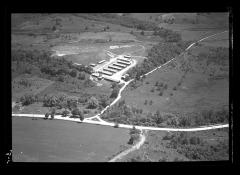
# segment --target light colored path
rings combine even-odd
[[[135,145],[128,149],[122,152],[110,160],[109,162],[115,162],[117,160],[121,159],[125,156],[131,152],[136,150],[140,148],[144,143],[146,139],[146,137],[143,132],[142,130],[141,130],[139,142],[138,141]]]

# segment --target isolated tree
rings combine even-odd
[[[51,119],[55,119],[54,118],[56,112],[56,108],[54,107],[50,109]]]
[[[79,108],[76,108],[71,111],[73,117],[76,118],[80,118],[81,122],[84,118],[84,115],[83,114],[80,110]]]
[[[117,87],[115,87],[112,91],[111,96],[110,94],[110,98],[116,98],[117,97],[119,92],[119,88]]]
[[[49,117],[50,113],[48,111],[45,115],[45,118],[43,119],[47,119]]]
[[[142,32],[139,34],[144,35],[144,31],[140,31]]]
[[[117,87],[119,85],[115,82],[114,82],[112,83],[111,84],[111,88],[113,89]]]
[[[52,31],[56,31],[56,27],[55,25],[52,27]]]

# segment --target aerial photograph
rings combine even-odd
[[[230,152],[229,145],[229,89],[229,49],[231,34],[229,20],[229,12],[190,13],[11,13],[11,57],[12,145],[12,162],[141,162],[186,162],[229,161]]]

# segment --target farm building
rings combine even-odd
[[[130,62],[130,60],[125,58],[118,58],[117,60],[125,61],[126,62]]]
[[[125,64],[126,65],[130,65],[132,63],[128,62],[124,62],[120,60],[118,60],[117,63]]]
[[[118,71],[122,70],[122,68],[117,66],[110,65],[108,67],[113,69],[120,70]]]
[[[89,65],[92,67],[95,67],[97,65],[93,63]]]
[[[109,81],[119,83],[121,81],[108,77],[104,77],[104,79]]]
[[[131,56],[129,55],[124,55],[124,58],[131,58]]]
[[[116,73],[117,71],[118,70],[114,70],[109,68],[103,68],[104,71],[113,72],[111,73]]]
[[[126,65],[118,63],[113,63],[114,66],[122,67],[123,68],[128,67]]]
[[[106,62],[106,60],[102,60],[98,62],[98,64],[102,64],[102,63]]]
[[[110,76],[114,73],[103,71],[99,71],[99,73]]]

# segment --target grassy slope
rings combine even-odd
[[[147,112],[152,112],[158,110],[165,112],[190,112],[197,111],[201,109],[212,107],[217,107],[228,104],[228,72],[220,69],[229,67],[227,62],[226,66],[220,66],[217,64],[211,64],[211,68],[205,65],[205,60],[197,60],[197,57],[186,56],[188,60],[191,59],[191,65],[194,70],[194,72],[187,73],[185,78],[183,80],[181,86],[177,87],[177,90],[173,90],[173,89],[181,79],[184,73],[184,72],[178,69],[172,68],[169,66],[158,70],[149,76],[143,81],[143,85],[134,90],[123,91],[123,99],[125,99],[126,103],[132,106],[142,109]],[[157,91],[155,85],[156,81],[162,82],[168,84],[168,89],[164,91],[162,96],[159,96],[159,91]],[[223,79],[215,80],[208,80],[208,73],[211,72],[211,69],[215,69],[217,74],[222,75],[222,74],[227,76]],[[192,50],[192,53],[197,53],[199,48],[201,50],[200,52],[206,51],[206,47],[202,46]],[[144,105],[144,100],[153,101],[153,105]],[[154,87],[155,91],[151,93],[151,89]],[[206,70],[206,73],[200,72]],[[150,84],[145,84],[148,82]],[[173,93],[173,96],[170,94]],[[228,62],[228,60],[224,61]]]

